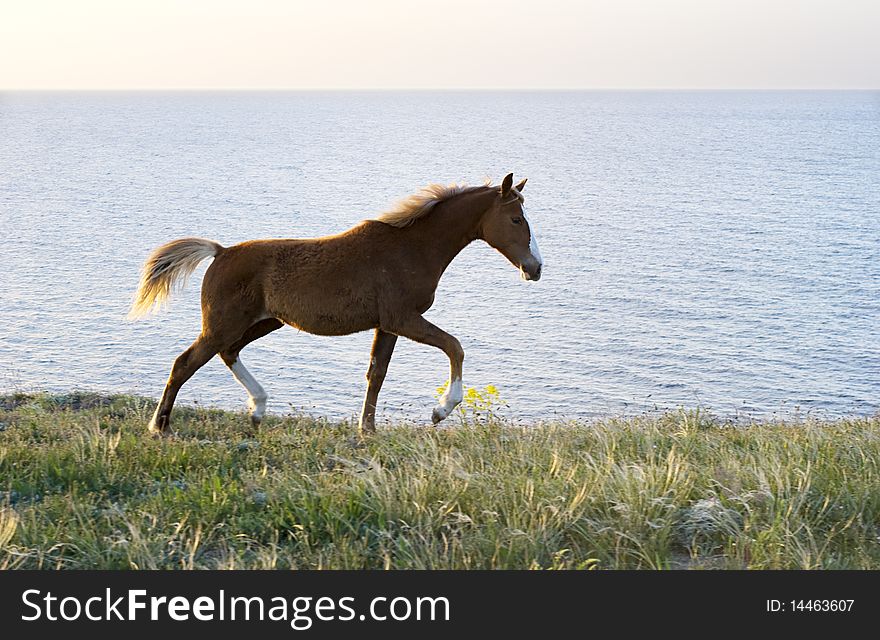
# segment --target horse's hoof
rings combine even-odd
[[[171,428],[169,414],[154,415],[147,426],[148,432],[152,437],[170,437],[175,435]]]
[[[366,416],[362,415],[358,421],[358,432],[360,436],[367,434],[371,434],[375,433],[376,429],[375,424],[375,416],[366,415]]]

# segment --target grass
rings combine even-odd
[[[376,568],[599,568],[806,568],[880,568],[880,417],[823,422],[775,423],[731,426],[695,410],[636,418],[518,426],[468,411],[452,428],[394,425],[361,442],[352,425],[298,416],[269,416],[258,434],[250,434],[245,414],[183,407],[176,412],[177,439],[163,441],[148,438],[144,428],[155,403],[128,396],[35,394],[0,397],[0,568]]]

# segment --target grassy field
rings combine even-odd
[[[250,432],[244,414],[182,407],[176,414],[177,439],[150,440],[144,427],[155,404],[140,398],[42,394],[0,397],[0,566],[7,568],[647,568],[880,568],[880,418],[791,424],[725,425],[698,411],[620,420],[516,426],[472,412],[448,428],[396,425],[360,441],[353,426],[294,416],[269,416],[257,435]]]

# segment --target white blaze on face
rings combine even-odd
[[[248,393],[249,397],[248,405],[252,412],[252,417],[255,421],[259,422],[264,415],[268,396],[262,387],[238,359],[229,367],[237,381],[244,386]]]
[[[524,220],[526,220],[529,226],[530,236],[530,243],[529,248],[532,256],[537,261],[539,265],[543,266],[543,262],[537,242],[535,228],[531,221],[530,222],[526,216],[524,206],[522,210]]]

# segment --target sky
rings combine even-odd
[[[137,89],[712,89],[880,88],[880,0],[165,0],[0,0],[0,89],[128,90]]]

